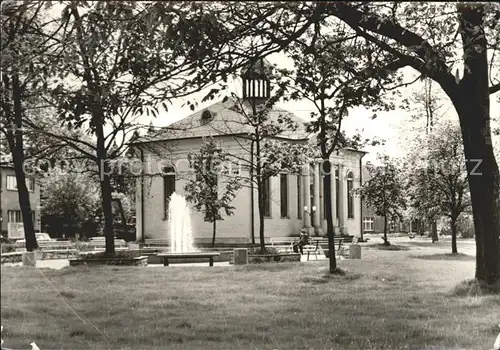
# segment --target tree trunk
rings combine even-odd
[[[216,232],[216,221],[214,218],[213,225],[213,229],[212,244],[212,248],[216,247],[215,246]]]
[[[19,141],[16,141],[15,147],[12,150],[12,154],[17,185],[18,199],[21,210],[24,229],[24,233],[26,242],[26,250],[30,252],[38,248],[34,228],[33,217],[30,202],[29,193],[26,184],[26,177],[23,169],[24,157],[22,146],[17,145]]]
[[[254,140],[251,141],[250,156],[250,179],[251,201],[251,237],[252,247],[255,247],[255,235],[254,206]]]
[[[265,250],[264,222],[264,197],[263,188],[264,182],[262,176],[261,160],[260,145],[260,135],[258,125],[255,130],[256,138],[255,142],[256,150],[256,170],[255,174],[257,177],[258,204],[259,214],[259,234],[260,248],[262,252]],[[255,102],[254,100],[253,107],[253,114],[256,115]]]
[[[258,183],[257,188],[258,194],[258,198],[259,220],[259,233],[260,247],[261,251],[265,251],[265,245],[264,224],[264,194],[262,189],[263,185],[263,182],[258,173]]]
[[[105,237],[105,253],[110,254],[116,253],[115,252],[113,225],[112,198],[112,190],[109,173],[111,169],[107,169],[107,161],[103,130],[102,125],[101,118],[97,118],[93,117],[99,120],[94,124],[96,125],[97,147],[97,157],[99,170],[101,194],[102,198],[102,208],[104,219],[104,228],[103,233]]]
[[[387,215],[385,215],[384,218],[384,234],[383,238],[384,242],[384,245],[389,245],[388,239],[387,236],[387,228],[388,224],[387,226],[388,221],[387,219]]]
[[[489,102],[485,106],[481,104],[474,105],[469,98],[470,106],[464,106],[459,114],[464,142],[464,151],[467,163],[468,178],[473,212],[476,246],[476,279],[492,284],[500,281],[500,261],[499,242],[500,230],[498,194],[499,178],[498,169],[491,144],[485,143],[485,137],[491,137],[489,129],[489,119],[487,131],[481,125],[479,120],[484,108],[488,108]],[[489,135],[483,135],[486,131]],[[473,89],[468,91],[477,91]]]
[[[459,117],[462,133],[473,213],[476,245],[476,279],[489,284],[500,283],[500,247],[499,238],[500,234],[499,173],[493,150],[491,139],[490,118],[489,83],[488,75],[487,46],[483,25],[484,5],[473,7],[469,5],[458,5],[463,47],[468,50],[464,58],[465,65],[464,76],[456,88],[444,86],[445,91],[451,98]]]
[[[456,218],[452,218],[450,224],[451,233],[452,237],[452,254],[458,254],[457,245],[457,235]]]
[[[433,243],[439,241],[439,239],[437,229],[437,222],[438,221],[434,220],[432,222],[432,229],[431,227],[432,233],[432,241]]]
[[[19,203],[21,210],[24,229],[26,250],[30,252],[38,248],[35,234],[31,207],[28,190],[26,184],[26,180],[24,170],[24,151],[23,142],[22,119],[23,114],[22,110],[21,97],[22,94],[20,85],[17,74],[12,77],[12,87],[14,106],[14,113],[15,131],[13,136],[10,132],[11,137],[10,144],[14,166],[15,174],[16,178]]]
[[[329,272],[334,273],[337,268],[335,252],[334,237],[334,233],[333,218],[332,209],[331,186],[331,173],[332,167],[328,158],[323,160],[324,182],[323,190],[324,188],[325,204],[325,215],[327,223],[328,250],[329,252]]]
[[[104,175],[101,181],[102,205],[104,220],[104,231],[106,250],[105,248],[106,253],[113,254],[115,251],[114,238],[113,221],[112,203],[112,192],[109,175]]]
[[[72,12],[75,19],[77,42],[83,63],[83,78],[87,85],[87,96],[89,100],[92,117],[91,125],[95,128],[96,144],[96,160],[98,169],[102,200],[102,207],[104,219],[105,253],[112,254],[115,252],[113,227],[112,198],[112,191],[109,173],[106,168],[107,162],[107,152],[105,142],[106,140],[103,129],[105,122],[105,116],[102,104],[103,93],[105,89],[100,85],[103,81],[96,81],[91,69],[91,55],[87,50],[88,46],[84,37],[84,31],[81,18],[77,6],[74,2],[71,6]]]

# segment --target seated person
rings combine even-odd
[[[303,253],[303,247],[308,244],[309,244],[309,236],[305,230],[301,230],[299,241],[293,243],[293,251],[297,253],[300,251],[301,256]]]

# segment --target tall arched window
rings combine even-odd
[[[286,174],[280,174],[280,212],[281,218],[287,218],[289,217],[288,200],[288,175]]]
[[[354,197],[352,193],[353,188],[354,176],[352,172],[347,173],[347,194],[348,214],[348,218],[354,218]]]
[[[204,125],[210,122],[213,118],[213,116],[209,110],[207,110],[203,112],[201,118],[201,124]]]
[[[339,208],[340,204],[339,189],[340,182],[339,181],[339,170],[337,169],[335,169],[335,180],[336,196],[335,201],[336,199],[336,218],[339,219]]]
[[[263,195],[262,193],[264,204],[264,216],[267,217],[271,217],[271,181],[270,177],[265,177],[262,181],[262,185]]]
[[[170,197],[175,191],[175,183],[176,177],[175,172],[175,168],[171,166],[167,166],[162,169],[163,180],[164,208],[164,219],[168,219]]]

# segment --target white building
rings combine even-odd
[[[250,140],[246,137],[249,131],[242,115],[234,110],[235,99],[218,102],[187,117],[160,133],[143,137],[134,143],[134,148],[145,166],[145,175],[137,182],[136,210],[137,240],[150,239],[168,239],[168,197],[174,192],[183,195],[186,179],[193,175],[189,168],[188,153],[200,149],[204,137],[210,136],[219,141],[224,150],[237,157],[249,157],[251,148]],[[320,163],[312,161],[309,167],[305,166],[301,175],[282,174],[271,178],[266,187],[265,204],[265,239],[272,237],[298,236],[302,228],[306,228],[312,235],[322,235],[326,233],[325,207],[323,197],[323,177],[320,171]],[[361,201],[359,197],[349,194],[349,190],[361,186],[361,160],[365,152],[348,149],[343,149],[330,157],[336,176],[332,180],[332,209],[336,234],[347,234],[360,237],[362,224]],[[217,243],[252,243],[252,236],[259,243],[259,219],[256,187],[244,186],[238,192],[232,204],[236,208],[233,215],[217,222]],[[269,82],[260,75],[263,70],[258,67],[253,72],[259,78],[253,80],[244,75],[244,101],[249,108],[250,101],[260,103],[269,92]],[[287,142],[300,143],[312,142],[314,136],[306,134],[304,122],[290,112],[276,108],[270,112],[270,119],[286,114],[299,125],[298,131],[282,133],[278,138]],[[202,213],[192,211],[193,236],[195,243],[209,243],[212,236],[212,223],[204,222]],[[244,166],[232,169],[233,175],[249,178],[249,169]]]

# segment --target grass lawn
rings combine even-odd
[[[1,320],[4,330],[2,337],[7,348],[29,348],[29,343],[35,341],[41,349],[249,349],[460,349],[488,349],[492,347],[500,321],[500,299],[499,295],[458,297],[452,293],[455,286],[474,275],[474,261],[462,257],[437,259],[431,255],[448,253],[440,246],[409,246],[409,251],[385,251],[367,247],[363,252],[363,260],[341,260],[338,265],[349,273],[344,277],[326,276],[327,260],[298,263],[203,267],[195,266],[148,267],[76,267],[57,270],[1,267]],[[471,248],[459,243],[459,249],[470,255]],[[422,258],[427,253],[430,259]]]

